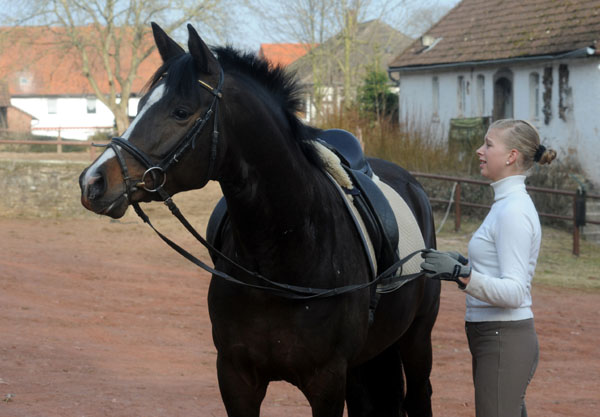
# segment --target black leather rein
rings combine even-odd
[[[220,79],[215,89],[199,79],[200,84],[214,95],[213,101],[203,117],[198,118],[190,130],[178,143],[159,163],[155,163],[140,149],[125,139],[118,137],[113,138],[107,146],[113,149],[121,166],[125,187],[124,194],[140,218],[152,228],[163,241],[186,259],[213,275],[235,284],[272,293],[281,297],[297,300],[304,300],[331,297],[356,291],[380,284],[390,284],[396,282],[413,280],[423,274],[417,273],[401,276],[396,273],[405,263],[423,250],[415,251],[391,266],[370,282],[327,289],[296,286],[272,281],[258,273],[247,269],[228,257],[203,238],[186,219],[163,187],[166,181],[166,172],[190,147],[194,148],[196,137],[203,129],[209,120],[213,117],[213,131],[208,172],[204,185],[211,179],[216,161],[219,135],[218,126],[218,104],[221,97],[224,77],[223,70],[220,68]],[[155,192],[159,194],[170,211],[193,236],[214,255],[218,256],[237,269],[263,284],[256,284],[242,281],[226,273],[211,267],[184,249],[157,230],[137,202],[131,202],[131,194],[140,187],[149,192]],[[125,150],[147,169],[139,182],[129,177],[129,173],[121,149]],[[153,188],[147,188],[146,179],[148,175],[152,176]]]

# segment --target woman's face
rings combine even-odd
[[[484,143],[476,152],[479,158],[481,175],[495,182],[512,174],[512,170],[514,161],[512,159],[511,150],[506,148],[502,135],[505,130],[495,129],[488,131],[484,139]]]

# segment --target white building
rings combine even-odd
[[[594,152],[600,144],[600,0],[579,0],[567,2],[544,0],[525,2],[518,0],[463,0],[424,35],[393,61],[388,70],[392,79],[398,81],[401,118],[431,124],[442,137],[447,137],[450,120],[457,118],[486,117],[492,120],[509,117],[529,120],[538,128],[543,143],[564,154],[569,153],[577,158],[590,181],[600,186],[600,165]]]
[[[107,106],[94,96],[64,96],[60,95],[44,96],[15,96],[11,97],[11,105],[35,117],[31,124],[31,132],[36,135],[53,136],[60,136],[67,139],[85,140],[99,131],[110,131],[114,129],[114,116]],[[138,97],[129,100],[129,114],[132,118],[137,112]]]
[[[65,46],[58,41],[61,34],[59,30],[46,27],[19,27],[0,29],[0,80],[6,95],[10,96],[10,106],[31,116],[30,126],[24,126],[22,120],[12,120],[6,108],[0,110],[7,115],[0,128],[8,131],[29,132],[35,135],[55,136],[59,135],[63,138],[85,140],[90,136],[100,131],[113,131],[115,124],[115,117],[109,109],[95,94],[89,82],[83,73],[80,54],[74,50],[65,50]],[[158,52],[154,52],[140,65],[132,86],[132,96],[129,100],[128,107],[129,116],[135,116],[139,99],[137,95],[154,72],[162,63]],[[99,60],[90,55],[91,70],[101,92],[107,96],[110,92],[108,77]],[[123,68],[129,65],[124,59],[121,63]]]

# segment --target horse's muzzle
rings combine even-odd
[[[90,202],[91,202],[101,198],[106,192],[106,180],[104,175],[100,172],[96,171],[92,177],[86,177],[87,169],[82,172],[79,179],[79,183],[82,195],[81,194],[83,204],[87,209]]]
[[[86,168],[79,177],[79,183],[81,191],[81,203],[87,209],[95,213],[109,216],[115,218],[119,218],[123,216],[127,208],[128,203],[126,194],[122,193],[111,195],[107,191],[107,182],[106,174],[101,170],[95,170],[92,175],[87,175],[88,171]]]

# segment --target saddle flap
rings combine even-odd
[[[384,270],[399,259],[397,251],[399,239],[399,235],[398,226],[394,212],[387,198],[378,186],[365,174],[361,172],[346,168],[346,170],[351,178],[354,185],[361,193],[354,195],[355,205],[364,221],[375,249],[377,261],[378,270]]]

